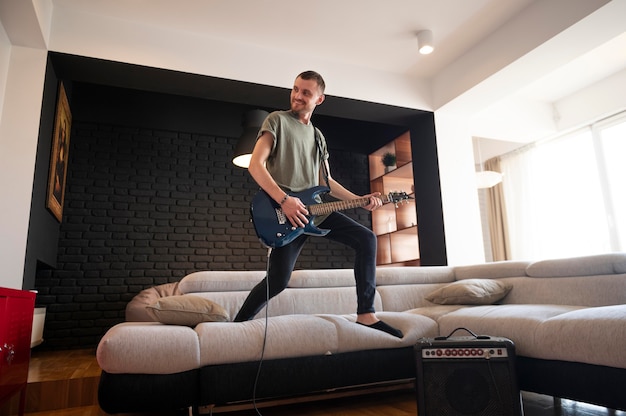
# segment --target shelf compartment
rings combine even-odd
[[[414,200],[407,200],[402,203],[398,204],[398,206],[395,210],[396,226],[399,230],[416,226],[418,223],[417,217],[417,213]]]
[[[391,263],[405,262],[418,259],[420,259],[417,227],[412,227],[406,229],[400,230],[394,233],[390,234],[391,252]]]
[[[377,245],[378,243],[376,258],[376,264],[379,265],[387,264],[391,263],[391,250],[390,235],[386,234],[377,237]]]
[[[386,234],[397,230],[396,210],[394,204],[387,204],[372,212],[372,229],[375,234],[378,235]]]

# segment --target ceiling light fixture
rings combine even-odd
[[[479,139],[474,141],[477,149],[478,157],[479,171],[475,172],[476,178],[476,187],[479,189],[486,189],[491,188],[496,185],[503,181],[503,174],[499,172],[486,170],[483,169],[483,164],[481,152],[481,143]]]
[[[417,33],[418,49],[420,53],[425,55],[434,52],[433,42],[433,38],[432,31],[428,30],[424,30]]]
[[[478,189],[484,189],[491,188],[496,185],[503,181],[502,174],[498,172],[492,171],[480,171],[476,173],[476,185]]]
[[[237,167],[248,168],[253,150],[256,142],[258,132],[264,120],[268,116],[268,112],[261,110],[252,110],[245,113],[243,119],[243,126],[244,130],[237,143],[232,161]]]

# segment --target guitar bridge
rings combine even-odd
[[[277,216],[277,220],[280,225],[282,225],[286,224],[287,220],[286,217],[283,212],[282,209],[278,208],[275,208],[276,216]]]

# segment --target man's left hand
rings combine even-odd
[[[364,198],[369,198],[370,202],[369,204],[364,207],[366,210],[373,211],[379,207],[383,205],[382,201],[380,197],[381,193],[379,192],[375,192],[371,194],[369,194],[364,196]]]

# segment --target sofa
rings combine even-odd
[[[597,404],[626,411],[626,396],[622,393],[626,382],[626,252],[531,262],[509,261],[464,266],[378,267],[375,305],[378,317],[404,332],[401,339],[355,323],[356,293],[351,269],[295,270],[288,288],[270,302],[253,320],[241,323],[231,322],[251,288],[263,278],[264,271],[202,271],[189,274],[180,281],[143,290],[126,307],[126,322],[115,325],[100,340],[96,356],[102,371],[98,392],[100,407],[108,413],[133,412],[232,405],[305,396],[323,397],[330,392],[359,392],[374,388],[413,383],[416,376],[414,347],[419,341],[453,333],[457,328],[465,328],[475,333],[507,338],[515,344],[517,381],[521,390]]]

